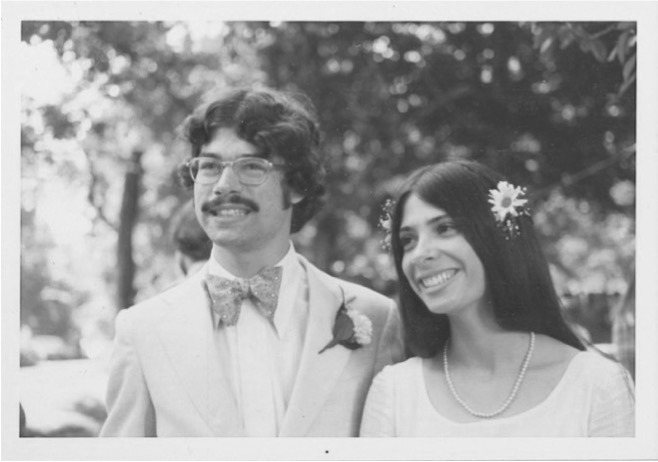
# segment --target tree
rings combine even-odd
[[[208,91],[218,86],[257,80],[260,74],[254,69],[254,59],[239,32],[222,26],[198,39],[193,37],[197,30],[183,23],[107,22],[41,22],[23,21],[22,35],[29,65],[30,83],[22,101],[23,211],[33,211],[34,219],[22,221],[22,241],[40,244],[26,247],[23,254],[23,279],[26,283],[22,307],[22,319],[40,333],[40,326],[57,323],[37,320],[54,310],[71,330],[75,322],[67,313],[77,310],[84,304],[94,304],[99,313],[111,313],[132,304],[135,294],[139,298],[146,287],[166,285],[173,275],[168,269],[173,246],[166,238],[169,217],[188,193],[179,187],[174,171],[187,153],[177,131],[180,124]],[[80,223],[61,223],[58,216],[48,221],[45,205],[51,185],[57,185],[71,197],[86,198],[86,205],[75,202]],[[80,233],[80,240],[68,244],[71,252],[56,252],[73,269],[57,279],[42,263],[24,264],[38,256],[43,260],[52,259],[54,251],[65,249],[61,241],[45,247],[44,236],[53,226],[62,228],[59,234]],[[60,284],[70,296],[66,301],[55,306],[43,297],[43,290]],[[215,39],[225,45],[217,52]],[[56,334],[64,336],[62,328]]]
[[[381,202],[394,190],[401,174],[429,162],[458,157],[476,159],[506,173],[514,182],[527,185],[538,194],[533,197],[538,208],[551,190],[560,187],[568,197],[581,198],[590,204],[594,222],[612,212],[633,215],[632,204],[617,201],[609,192],[620,182],[634,182],[635,100],[633,81],[634,31],[630,23],[569,24],[525,24],[507,23],[297,23],[253,26],[270,38],[260,49],[265,69],[273,86],[304,90],[317,102],[326,134],[324,144],[328,157],[332,200],[317,226],[311,252],[326,268],[345,268],[347,275],[355,278],[364,266],[361,262],[350,272],[351,255],[359,258],[371,248],[369,236],[375,230]],[[610,56],[617,59],[598,59],[610,40],[616,44]],[[378,256],[371,253],[372,260],[366,266],[377,268]],[[547,246],[556,234],[546,234]],[[570,42],[579,42],[582,47],[568,46]]]
[[[37,84],[23,98],[22,140],[24,213],[34,210],[34,218],[23,222],[23,241],[36,244],[24,248],[24,264],[39,250],[49,257],[61,243],[46,244],[43,206],[47,184],[57,184],[87,201],[81,214],[90,231],[75,245],[83,251],[63,255],[74,269],[58,282],[37,263],[24,266],[24,280],[42,288],[59,284],[75,295],[68,306],[111,300],[118,310],[167,284],[171,275],[173,246],[166,240],[169,217],[189,193],[179,188],[173,171],[188,152],[177,131],[183,119],[218,87],[263,82],[277,88],[306,91],[317,105],[323,128],[330,200],[321,214],[296,236],[298,248],[322,268],[392,295],[395,289],[393,267],[381,247],[377,225],[383,201],[392,195],[401,178],[420,165],[452,158],[472,158],[505,172],[513,182],[530,187],[538,226],[553,264],[561,273],[561,288],[573,287],[586,273],[610,275],[618,280],[632,263],[635,166],[635,32],[634,23],[525,23],[309,22],[275,23],[253,22],[213,23],[206,30],[181,22],[24,22],[22,31],[26,53],[44,53],[28,62],[51,62],[50,72],[32,73]],[[586,244],[573,259],[564,250],[575,247],[575,239]],[[33,312],[46,302],[37,296],[24,310]],[[130,175],[138,156],[144,175]],[[613,245],[619,250],[610,257],[605,247]],[[41,94],[48,88],[56,90],[54,97]],[[614,243],[607,236],[612,233],[622,240]],[[123,188],[128,174],[130,187]]]

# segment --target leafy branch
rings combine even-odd
[[[599,63],[612,63],[616,59],[621,67],[621,81],[616,97],[620,97],[629,89],[636,79],[636,24],[632,22],[623,22],[611,24],[596,32],[589,32],[582,23],[539,23],[535,25],[535,37],[534,46],[543,55],[551,59],[556,47],[564,49],[573,43],[577,44],[583,52],[592,54]]]

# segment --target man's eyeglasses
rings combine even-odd
[[[207,157],[196,157],[186,162],[194,182],[201,184],[209,184],[217,182],[220,178],[222,173],[226,167],[230,167],[236,175],[241,183],[247,185],[258,185],[263,183],[266,179],[268,174],[274,169],[282,167],[265,159],[257,157],[244,157],[231,161],[223,161],[215,158]]]

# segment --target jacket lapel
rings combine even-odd
[[[219,356],[213,338],[212,319],[208,300],[201,283],[206,271],[205,267],[170,292],[162,295],[170,310],[168,314],[156,328],[168,357],[184,389],[193,403],[196,410],[212,430],[212,434],[219,436],[244,436],[230,382],[221,365]]]
[[[288,407],[280,432],[280,436],[303,436],[319,412],[349,360],[351,351],[339,345],[329,349],[319,355],[319,351],[333,338],[332,332],[338,310],[342,301],[340,288],[304,258],[300,256],[300,261],[305,268],[309,287],[309,319],[305,337],[304,348],[297,376]]]

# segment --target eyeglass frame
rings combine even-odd
[[[276,164],[268,160],[261,157],[251,156],[241,157],[231,161],[227,161],[211,156],[197,156],[188,160],[185,164],[189,171],[191,177],[194,183],[202,184],[206,185],[216,183],[220,179],[222,174],[226,169],[227,167],[231,169],[241,183],[247,185],[256,186],[262,184],[266,181],[268,175],[271,171],[285,167],[285,164]],[[240,174],[233,168],[233,163],[244,161],[246,160],[256,160],[263,163],[268,168],[260,182],[245,182]],[[212,181],[204,182],[198,181],[193,172],[193,163],[197,163],[201,161],[201,159],[208,159],[217,162],[221,167],[218,177]]]

